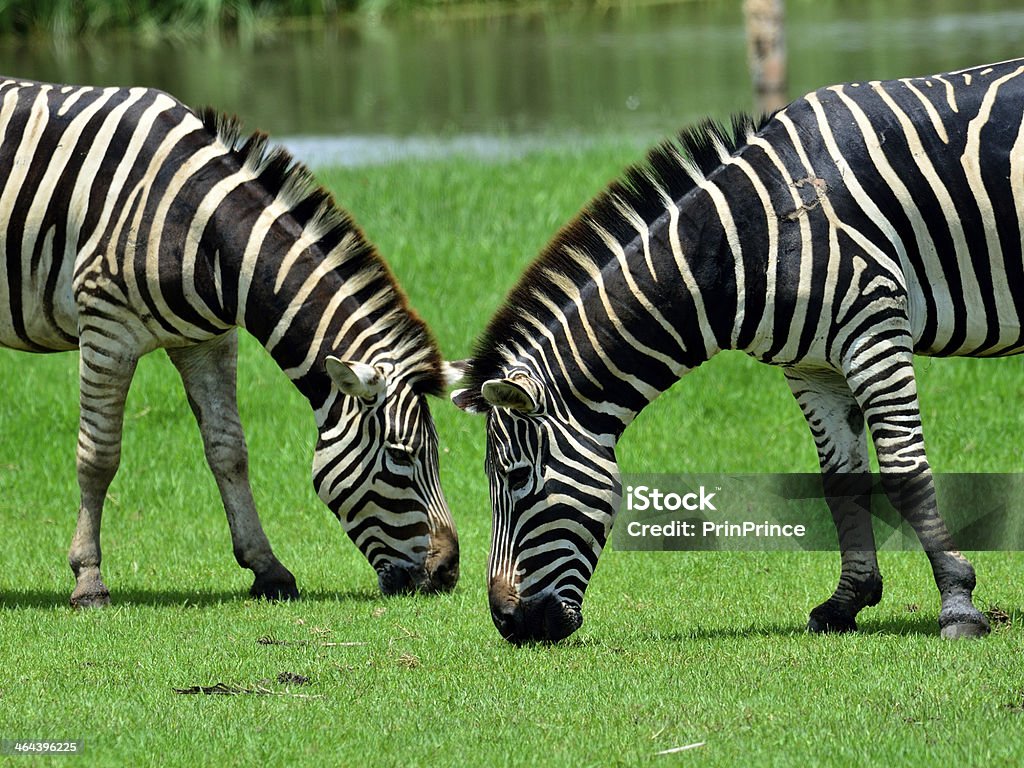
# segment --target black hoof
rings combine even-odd
[[[77,589],[72,595],[70,599],[70,604],[73,609],[86,609],[103,608],[109,606],[110,602],[110,596],[108,590],[85,591],[79,593]]]
[[[858,631],[855,617],[821,605],[811,612],[807,626],[808,632],[819,633],[845,633]]]
[[[110,594],[99,573],[98,568],[85,569],[81,572],[76,569],[76,585],[70,597],[71,608],[78,609],[104,608],[110,604]]]
[[[252,598],[274,601],[298,600],[300,596],[296,584],[294,576],[281,566],[280,570],[274,570],[257,576],[249,592]]]
[[[941,638],[953,640],[965,638],[981,638],[987,636],[991,630],[987,624],[981,625],[974,623],[952,623],[941,628],[940,632]]]
[[[988,635],[990,631],[990,625],[988,619],[970,603],[969,598],[950,598],[940,612],[939,618],[940,634],[944,639],[978,638]]]

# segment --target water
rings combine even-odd
[[[547,142],[573,143],[610,134],[647,143],[705,115],[720,117],[753,108],[739,0],[591,6],[504,14],[406,15],[394,19],[364,18],[331,27],[280,29],[252,40],[208,38],[190,41],[149,43],[126,36],[73,42],[0,43],[0,71],[25,78],[76,83],[156,86],[195,106],[208,104],[239,115],[247,128],[265,130],[314,163],[383,161],[400,157],[433,157],[456,153],[485,157],[513,155]],[[1024,11],[1017,0],[979,0],[969,11],[953,0],[789,0],[787,26],[791,96],[833,82],[925,74],[1024,55]]]

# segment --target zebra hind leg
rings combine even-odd
[[[208,464],[216,480],[226,512],[237,562],[244,568],[252,570],[255,578],[249,593],[255,598],[296,600],[299,596],[294,576],[279,561],[273,553],[258,516],[249,482],[247,447],[237,408],[236,389],[237,333],[232,331],[211,341],[191,347],[169,350],[168,354],[181,376],[190,405],[200,429]]]
[[[837,586],[831,597],[811,611],[807,628],[814,632],[847,632],[857,630],[856,616],[863,607],[876,605],[882,597],[882,580],[877,561],[870,511],[870,493],[871,479],[863,416],[844,378],[836,372],[824,368],[808,371],[786,370],[787,381],[807,421],[817,449],[826,499],[837,530],[841,555],[841,572]]]
[[[930,561],[941,600],[939,623],[942,638],[981,637],[990,631],[988,620],[972,603],[972,593],[976,583],[973,565],[956,549],[952,538],[938,512],[932,475],[926,456],[910,345],[894,348],[890,340],[881,348],[865,347],[854,363],[849,381],[866,417],[875,446],[885,492],[893,506],[914,529]]]
[[[85,331],[80,338],[80,416],[77,455],[77,472],[81,495],[77,524],[68,558],[77,583],[69,601],[74,608],[100,607],[109,604],[110,594],[100,575],[101,552],[100,539],[101,517],[106,494],[119,466],[125,400],[138,359],[122,350],[103,348],[111,342],[100,334],[91,334]]]

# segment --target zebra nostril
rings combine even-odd
[[[524,610],[517,591],[513,586],[502,579],[495,578],[489,585],[488,594],[492,620],[501,637],[509,642],[518,643],[525,639],[522,635],[524,619]]]
[[[388,596],[415,592],[416,584],[411,567],[401,564],[387,563],[378,570],[378,579],[379,587],[383,595]]]
[[[581,608],[577,602],[560,597],[550,592],[523,598],[503,584],[490,587],[490,602],[492,621],[504,640],[517,644],[536,642],[557,642],[569,636],[582,626],[583,620]]]
[[[425,569],[428,577],[424,590],[432,592],[449,592],[456,586],[460,575],[459,564],[459,547],[457,538],[453,535],[443,536],[435,535],[431,551],[427,558]]]
[[[522,634],[523,624],[523,610],[519,603],[506,602],[499,606],[492,605],[491,610],[492,620],[501,637],[509,642],[518,643],[528,638]]]
[[[583,620],[581,608],[577,602],[551,596],[544,604],[543,624],[544,624],[545,639],[551,642],[557,642],[569,636],[582,626]]]
[[[459,580],[459,556],[457,551],[449,554],[435,565],[431,571],[428,566],[429,581],[427,589],[433,592],[449,592],[453,590]]]

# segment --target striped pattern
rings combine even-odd
[[[424,323],[413,313],[379,254],[306,169],[257,133],[243,140],[235,122],[207,111],[198,114],[163,92],[144,88],[90,88],[5,80],[0,84],[0,346],[36,352],[81,350],[81,416],[77,464],[83,502],[69,559],[78,579],[72,601],[80,606],[108,601],[100,576],[99,519],[107,487],[118,467],[124,400],[138,358],[155,349],[165,347],[182,376],[229,519],[237,560],[255,572],[254,595],[293,597],[294,579],[272,554],[254,508],[248,482],[246,449],[235,401],[236,326],[255,335],[312,405],[319,434],[314,460],[315,487],[377,571],[383,590],[450,588],[457,576],[457,541],[438,479],[436,437],[424,396],[442,392],[441,357]]]
[[[724,349],[739,349],[766,363],[781,366],[815,439],[843,556],[842,575],[834,596],[811,612],[811,629],[853,630],[857,611],[880,600],[881,584],[870,528],[865,423],[875,444],[887,493],[917,530],[928,552],[943,600],[939,622],[945,636],[984,634],[988,622],[971,604],[974,570],[957,552],[939,516],[922,437],[912,354],[990,356],[1015,354],[1023,349],[1024,266],[1020,212],[1024,199],[1024,59],[923,78],[847,84],[819,89],[763,121],[737,119],[729,129],[709,122],[651,151],[645,163],[628,171],[558,235],[518,283],[479,341],[458,405],[488,413],[488,463],[495,523],[490,568],[492,616],[509,639],[559,638],[579,626],[582,597],[612,523],[620,491],[614,443],[638,412],[685,373]]]

